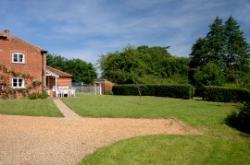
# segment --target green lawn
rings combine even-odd
[[[189,100],[168,98],[158,97],[150,97],[142,96],[144,97],[130,96],[105,96],[83,95],[79,95],[75,98],[65,98],[63,101],[77,113],[82,116],[99,117],[120,117],[143,118],[165,118],[174,117],[193,125],[196,126],[204,125],[202,126],[212,125],[216,127],[219,121],[223,120],[225,116],[236,110],[239,106],[238,104],[206,102],[206,101]]]
[[[102,117],[123,117],[146,118],[165,118],[174,117],[203,131],[203,135],[175,136],[160,135],[154,136],[136,137],[118,142],[97,150],[95,153],[86,157],[81,163],[93,165],[100,164],[154,164],[242,164],[249,164],[250,160],[250,137],[247,135],[225,125],[225,118],[234,111],[238,111],[240,104],[209,102],[198,100],[189,100],[155,97],[118,96],[98,96],[80,95],[75,98],[65,98],[64,101],[67,104],[79,114],[83,116]]]
[[[249,164],[250,160],[250,146],[249,142],[237,142],[233,140],[228,140],[221,138],[216,137],[200,136],[172,136],[161,135],[157,136],[138,137],[118,142],[98,150],[92,155],[87,156],[80,164],[95,165],[141,165],[151,165],[149,164],[158,165],[160,164],[165,165],[171,164],[182,165],[245,165]]]
[[[62,116],[61,112],[60,112],[52,101],[51,99],[41,99],[31,100],[23,98],[23,99],[2,100],[0,98],[0,114],[6,114],[19,115],[38,116],[43,116],[58,117],[62,117]]]

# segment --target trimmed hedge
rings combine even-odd
[[[250,91],[246,89],[236,88],[229,88],[221,87],[211,86],[207,86],[203,88],[202,96],[204,100],[210,101],[225,102],[244,102],[249,100],[250,98]]]
[[[193,98],[194,94],[194,88],[190,85],[143,85],[130,84],[126,85],[117,85],[113,86],[112,91],[114,95],[125,95],[140,96],[138,95],[147,96],[153,96],[168,97],[181,98],[188,99]]]

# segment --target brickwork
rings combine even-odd
[[[46,55],[43,54],[43,50],[31,44],[16,37],[9,35],[8,37],[3,39],[2,37],[0,40],[0,64],[7,66],[10,70],[14,70],[16,72],[24,73],[28,74],[33,77],[33,80],[37,80],[41,82],[41,85],[35,90],[40,91],[44,88],[45,83],[44,80],[44,66],[46,66]],[[12,53],[16,53],[23,53],[24,55],[24,63],[12,63]],[[31,82],[25,82],[28,83],[33,83]]]
[[[66,86],[70,88],[72,87],[72,79],[70,78],[59,78],[58,81],[58,86]]]
[[[104,93],[108,93],[112,92],[113,83],[107,80],[104,80],[104,83],[101,85],[103,85]]]

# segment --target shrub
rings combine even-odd
[[[147,96],[155,96],[168,97],[181,98],[188,99],[192,98],[194,94],[194,90],[192,86],[190,85],[140,85],[131,84],[127,85],[115,85],[112,90],[114,95],[129,95],[140,96],[138,95]]]
[[[46,91],[43,91],[36,96],[40,99],[45,99],[49,96],[48,95]]]
[[[42,93],[33,93],[29,94],[28,98],[29,96],[29,99],[33,100],[36,99],[46,99],[48,96],[46,92],[44,91],[40,92]]]
[[[204,100],[212,101],[225,102],[241,102],[248,101],[250,98],[250,92],[248,89],[234,88],[217,87],[215,86],[207,86],[203,88],[204,91],[202,92],[203,96],[202,96]]]
[[[239,129],[240,129],[246,132],[250,133],[250,102],[248,102],[240,112],[238,115],[238,125]]]
[[[34,80],[32,83],[32,85],[34,88],[42,84],[41,81],[37,80]]]
[[[194,78],[198,84],[209,85],[222,85],[225,81],[224,73],[221,70],[219,66],[213,63],[209,63],[202,67],[201,71],[199,71],[194,74]]]
[[[249,102],[247,103],[246,103],[244,107],[243,107],[239,113],[234,112],[229,116],[228,117],[226,120],[227,124],[240,130],[245,132],[250,133],[250,126],[249,128],[250,124],[250,102]]]
[[[34,100],[38,98],[38,94],[36,93],[32,93],[28,95],[28,98],[32,100]]]

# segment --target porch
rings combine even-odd
[[[49,96],[54,97],[62,97],[75,96],[75,88],[72,88],[72,75],[69,74],[61,71],[57,69],[47,66],[46,73],[46,89]]]

